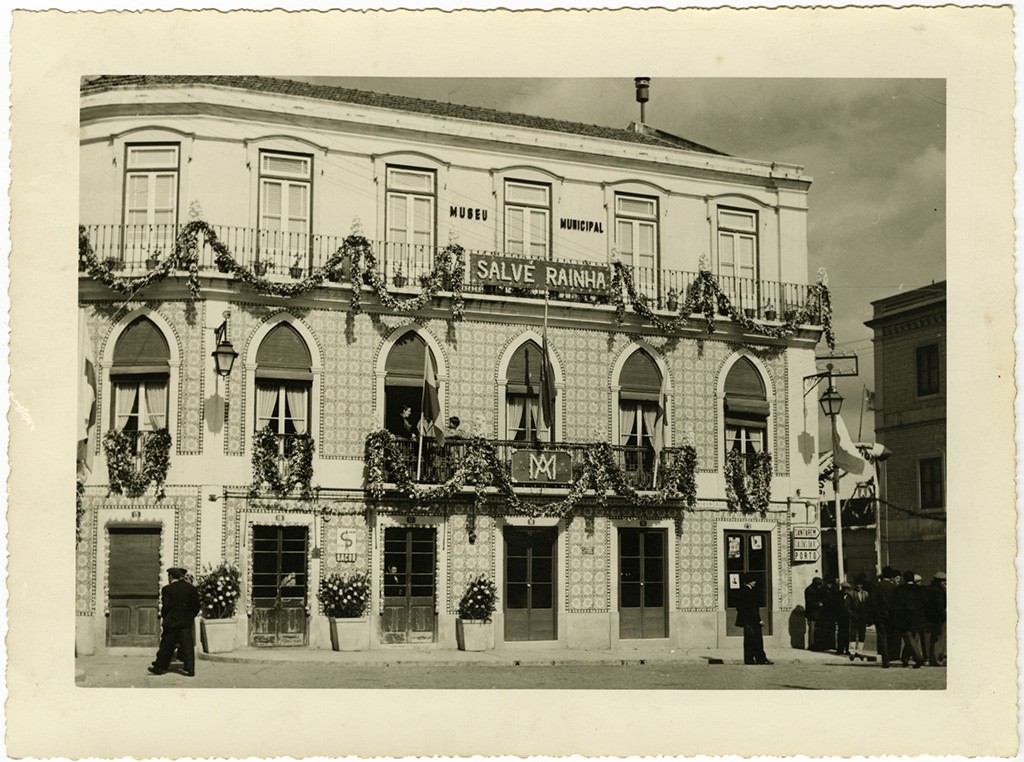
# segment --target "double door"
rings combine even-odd
[[[725,580],[726,624],[726,636],[742,636],[742,628],[735,625],[736,617],[735,607],[744,578],[748,575],[755,580],[754,593],[758,601],[761,619],[764,623],[763,632],[768,635],[772,632],[771,613],[769,603],[772,599],[770,564],[770,542],[771,536],[770,532],[743,530],[727,530],[724,534]]]
[[[434,641],[436,629],[435,595],[436,583],[436,530],[432,527],[389,527],[384,529],[384,564],[382,633],[383,643],[421,643]]]
[[[504,640],[509,641],[540,641],[557,639],[557,608],[556,569],[557,527],[505,527],[504,534],[505,581],[504,588]]]
[[[307,574],[308,528],[304,526],[254,526],[252,530],[253,554],[253,570],[251,583],[253,612],[250,622],[250,643],[254,646],[302,646],[307,644]]]
[[[667,637],[666,534],[665,530],[640,528],[619,528],[619,638],[624,639],[663,638]]]

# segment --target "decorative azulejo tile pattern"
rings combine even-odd
[[[345,575],[370,572],[370,529],[364,513],[356,513],[330,516],[321,518],[321,533],[322,537],[321,576],[325,577],[333,573]],[[354,560],[347,559],[354,555]]]
[[[588,534],[585,517],[574,516],[566,529],[566,563],[565,578],[567,611],[577,613],[608,612],[611,600],[609,582],[609,520],[600,516],[593,520],[593,531]]]
[[[721,513],[697,512],[685,514],[682,524],[682,532],[677,538],[677,608],[684,611],[718,611],[717,547],[716,518],[733,515],[726,511]]]
[[[468,586],[470,580],[481,574],[485,574],[492,580],[496,580],[496,526],[494,518],[488,515],[477,515],[475,519],[475,542],[470,543],[466,514],[450,515],[447,519],[447,587],[448,593],[447,612],[452,615],[457,615],[459,603]]]

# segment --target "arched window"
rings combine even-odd
[[[294,328],[283,322],[273,328],[262,341],[256,354],[256,405],[255,426],[257,430],[268,427],[282,438],[286,436],[307,434],[309,430],[310,402],[312,382],[311,357],[305,342]]]
[[[645,470],[652,468],[655,450],[663,439],[664,414],[662,396],[662,377],[657,365],[649,353],[641,349],[634,352],[627,360],[619,375],[619,419],[620,445],[631,448],[642,448],[642,452],[629,449],[625,454],[625,464],[628,470],[639,470],[642,464]]]
[[[765,451],[767,444],[767,421],[769,410],[764,383],[759,372],[747,358],[741,358],[731,368],[725,382],[725,422],[726,450],[748,454]]]
[[[549,424],[544,421],[540,409],[542,349],[535,341],[529,340],[519,347],[509,362],[506,375],[506,439],[521,441],[554,441],[553,422]]]
[[[405,438],[413,438],[422,412],[426,358],[429,350],[423,338],[416,331],[408,331],[397,340],[389,352],[385,366],[385,390],[384,423],[386,429],[397,436]],[[436,360],[430,352],[430,357],[436,369]],[[407,408],[410,413],[406,416],[401,415]]]
[[[136,432],[153,431],[167,428],[169,364],[169,352],[167,340],[153,322],[145,317],[139,317],[128,325],[119,337],[115,345],[110,376],[114,391],[114,399],[112,428],[119,431]]]

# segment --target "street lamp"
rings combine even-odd
[[[836,528],[838,564],[838,578],[840,583],[845,582],[841,509],[839,491],[839,468],[836,458],[836,453],[838,449],[838,439],[836,419],[840,414],[843,398],[834,387],[833,378],[829,372],[829,386],[819,401],[822,411],[830,419],[832,440],[832,481],[834,496],[834,508]]]
[[[231,312],[224,312],[224,321],[215,331],[215,338],[217,345],[212,354],[215,362],[215,366],[217,374],[222,377],[226,377],[230,375],[235,360],[238,356],[227,336],[228,328],[228,319]]]

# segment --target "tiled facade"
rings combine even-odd
[[[555,618],[551,639],[567,647],[610,647],[624,635],[620,541],[638,534],[664,540],[665,631],[654,645],[739,644],[726,604],[725,532],[761,532],[769,543],[771,636],[782,646],[795,589],[803,589],[817,568],[790,562],[790,530],[810,513],[793,508],[817,493],[816,464],[798,452],[797,441],[816,431],[816,405],[807,406],[802,380],[813,373],[820,325],[804,325],[779,338],[754,330],[775,320],[757,311],[754,328],[720,316],[711,335],[701,319],[668,334],[629,309],[620,323],[612,298],[585,300],[558,294],[548,300],[469,287],[463,292],[464,320],[454,320],[455,297],[445,290],[417,311],[391,311],[370,289],[362,289],[362,312],[352,310],[352,282],[326,283],[298,296],[274,296],[216,269],[212,258],[200,262],[199,292],[192,298],[182,272],[127,301],[83,273],[80,302],[97,359],[98,416],[90,444],[96,460],[86,489],[75,579],[80,651],[103,648],[107,564],[103,534],[112,525],[160,528],[160,563],[196,570],[225,561],[239,566],[244,584],[237,631],[244,642],[253,618],[254,532],[286,527],[306,538],[305,645],[327,648],[325,619],[315,597],[319,581],[329,574],[367,573],[373,587],[372,648],[384,642],[386,543],[432,541],[433,644],[452,648],[460,598],[470,580],[483,573],[501,586],[509,575],[508,542],[537,530],[556,538],[553,557]],[[255,79],[110,79],[83,89],[83,175],[95,185],[83,203],[83,226],[121,220],[121,176],[109,170],[109,158],[132,141],[158,143],[193,125],[186,115],[152,113],[115,126],[93,107],[118,109],[152,84],[154,98],[174,88],[194,88],[195,97],[236,106],[240,94],[259,98],[265,108],[291,114],[299,98],[319,98],[330,130],[299,117],[289,136],[253,120],[182,141],[180,220],[191,200],[201,199],[204,215],[229,231],[255,225],[256,206],[243,210],[245,193],[225,193],[233,179],[252,180],[237,164],[258,159],[255,144],[307,153],[325,175],[354,167],[362,185],[350,200],[337,195],[357,181],[314,180],[313,224],[327,217],[335,230],[359,216],[379,253],[384,229],[379,183],[389,155],[399,162],[425,161],[438,178],[436,238],[488,238],[500,253],[500,233],[473,229],[447,213],[455,188],[482,188],[486,194],[523,165],[527,181],[549,178],[557,204],[550,216],[608,220],[616,189],[660,194],[662,281],[702,268],[718,203],[757,207],[764,282],[789,279],[805,290],[808,269],[804,220],[807,184],[798,168],[746,162],[682,141],[671,145],[634,130],[589,131],[565,123],[501,121],[503,131],[543,130],[544,151],[533,152],[526,132],[495,148],[494,114],[401,110],[391,98],[365,105],[357,97],[278,87]],[[367,436],[383,427],[386,358],[398,338],[411,329],[430,347],[436,359],[442,412],[460,417],[464,431],[488,440],[505,440],[505,366],[525,340],[540,342],[545,329],[555,377],[558,442],[568,447],[619,443],[619,370],[639,348],[661,369],[667,413],[664,445],[695,448],[697,503],[688,510],[677,497],[655,507],[634,505],[619,495],[587,495],[574,510],[547,517],[512,510],[502,492],[490,487],[478,509],[470,489],[433,503],[413,504],[392,485],[379,500],[370,497],[364,463]],[[109,358],[127,323],[139,316],[151,320],[168,340],[171,461],[164,498],[109,495],[103,439],[115,419]],[[293,328],[311,355],[309,429],[314,446],[312,496],[250,494],[258,350],[271,329],[280,322]],[[770,504],[762,516],[728,506],[724,479],[726,377],[744,357],[764,384],[766,450],[773,456]],[[613,240],[560,235],[551,246],[552,260],[588,258],[611,271]],[[216,375],[211,355],[224,314],[237,359],[229,377]],[[367,117],[389,123],[379,136],[347,134],[343,116],[368,108]],[[527,484],[517,488],[522,500],[545,504],[566,495]],[[498,600],[496,647],[505,647],[501,626],[508,614]],[[446,128],[454,118],[472,126],[461,138]],[[667,320],[660,287],[651,302]],[[272,283],[293,283],[279,272]]]

